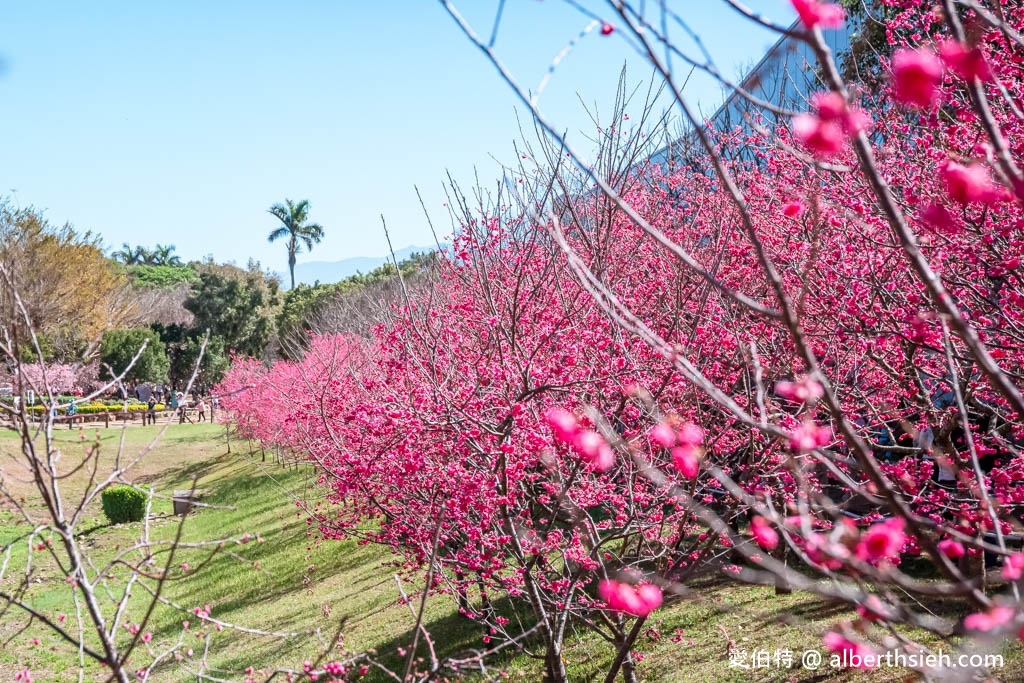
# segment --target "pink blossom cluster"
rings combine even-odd
[[[663,598],[662,591],[655,585],[644,583],[635,586],[612,580],[605,580],[600,583],[598,587],[599,594],[611,610],[631,614],[637,616],[645,616],[659,607],[662,603]]]

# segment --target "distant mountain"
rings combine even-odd
[[[391,255],[371,257],[356,257],[335,261],[314,261],[297,263],[295,267],[296,283],[313,284],[317,281],[321,283],[333,283],[354,275],[358,272],[365,273],[391,261]],[[399,262],[417,252],[426,252],[436,250],[436,245],[429,246],[410,246],[396,251],[395,255]],[[278,273],[282,283],[288,284],[289,279],[287,273]]]

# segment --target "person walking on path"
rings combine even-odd
[[[206,411],[205,399],[199,398],[197,405],[198,417],[197,422],[205,422],[205,409]]]
[[[179,417],[179,424],[183,424],[185,420],[185,411],[184,406],[181,405],[180,394],[172,389],[170,393],[170,405],[172,410],[172,414],[177,413]]]

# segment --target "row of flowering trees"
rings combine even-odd
[[[966,630],[976,644],[993,644],[1024,626],[1018,594],[1024,559],[1015,545],[1024,501],[1022,374],[1024,370],[1024,173],[1024,76],[1024,15],[1014,2],[879,2],[888,45],[875,60],[880,79],[859,90],[846,83],[820,32],[843,21],[842,8],[813,0],[792,0],[801,22],[788,30],[729,2],[737,12],[810,44],[818,58],[821,87],[801,113],[778,110],[729,132],[700,125],[680,94],[676,103],[696,127],[683,158],[638,166],[631,163],[647,139],[626,128],[621,111],[602,131],[598,166],[566,165],[576,157],[557,137],[542,141],[516,191],[471,204],[456,193],[461,225],[434,283],[409,289],[366,335],[319,335],[303,359],[273,366],[239,359],[221,388],[243,434],[301,452],[317,464],[332,505],[312,513],[328,537],[380,522],[369,539],[390,546],[438,592],[453,594],[465,615],[481,622],[489,649],[523,648],[543,659],[548,680],[566,681],[563,647],[569,629],[589,629],[607,641],[614,654],[606,679],[637,680],[634,642],[650,612],[682,596],[693,573],[719,569],[740,580],[817,593],[856,605],[861,619],[837,623],[824,642],[831,650],[865,655],[926,650],[914,636]],[[673,71],[658,58],[676,48],[641,8],[614,1],[599,33],[622,35],[641,46],[674,95]],[[937,596],[959,599],[964,619],[940,618],[921,606]],[[906,574],[900,562],[916,555],[930,560],[932,575]],[[442,4],[507,77],[499,60],[448,3]],[[487,652],[466,660],[430,663],[434,669],[478,666]],[[541,129],[554,130],[534,108]]]

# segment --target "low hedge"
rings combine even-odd
[[[104,514],[111,523],[117,524],[142,521],[145,517],[148,494],[140,487],[118,484],[104,489],[101,495]]]
[[[102,403],[95,402],[77,406],[77,414],[92,414],[110,412],[124,412],[124,403],[120,402],[109,405]],[[149,408],[146,404],[128,404],[128,412],[144,412]],[[45,412],[45,406],[39,405],[29,407],[29,412],[39,415]],[[61,404],[58,408],[58,414],[62,415],[67,414],[67,406]],[[165,405],[161,403],[157,403],[154,410],[166,410]]]

